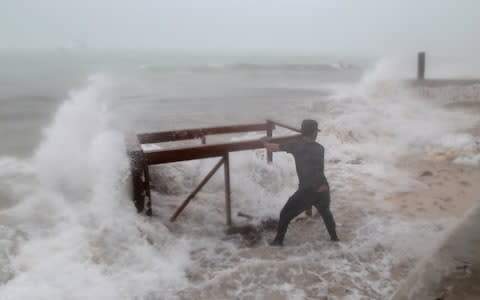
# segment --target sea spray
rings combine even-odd
[[[335,181],[337,177],[344,182],[346,178],[354,180],[360,175],[364,184],[373,190],[381,191],[380,201],[389,192],[407,191],[416,186],[415,179],[398,167],[399,160],[412,155],[421,154],[439,148],[444,148],[444,144],[451,143],[452,137],[456,142],[455,148],[464,147],[460,143],[469,143],[468,147],[472,147],[471,139],[465,141],[469,136],[459,133],[473,126],[477,119],[474,115],[463,111],[450,111],[441,106],[444,102],[429,101],[424,95],[401,80],[404,76],[404,65],[387,59],[382,59],[366,73],[359,82],[348,87],[344,86],[333,90],[333,94],[326,99],[326,113],[318,113],[321,131],[318,140],[328,146],[326,153],[327,160],[336,162],[326,169],[327,176],[331,170]],[[389,186],[390,191],[385,190],[385,186]]]
[[[134,208],[125,190],[128,185],[128,165],[122,133],[112,127],[109,114],[108,92],[113,83],[106,77],[97,75],[89,78],[87,86],[71,93],[70,98],[60,106],[50,126],[45,130],[44,139],[28,163],[32,168],[23,176],[28,178],[29,186],[12,192],[15,204],[0,210],[2,225],[2,238],[10,243],[0,258],[4,264],[1,271],[3,284],[0,288],[0,299],[26,299],[34,297],[38,299],[125,299],[153,297],[173,298],[177,290],[185,284],[184,267],[188,260],[188,244],[173,237],[161,223],[154,220],[149,221],[134,213]],[[16,175],[13,169],[9,176],[21,176],[21,168]]]

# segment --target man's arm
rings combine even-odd
[[[265,137],[261,138],[261,140],[263,143],[265,147],[268,151],[274,152],[281,151],[280,146],[279,144],[273,143],[270,142],[271,138],[269,137]]]
[[[280,146],[279,144],[264,142],[264,144],[265,148],[269,151],[274,152],[280,151]]]

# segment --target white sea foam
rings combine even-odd
[[[126,192],[128,163],[123,142],[123,135],[110,126],[108,92],[111,83],[103,76],[92,76],[85,88],[71,93],[70,98],[61,105],[57,112],[33,158],[27,164],[9,159],[2,161],[2,166],[10,167],[2,171],[2,180],[18,180],[21,175],[28,185],[11,191],[12,204],[7,208],[1,210],[2,240],[8,244],[2,248],[2,284],[0,288],[0,299],[131,299],[137,297],[169,297],[185,283],[184,266],[188,261],[188,244],[172,237],[166,228],[159,222],[145,220],[134,214],[131,203]]]
[[[473,126],[479,120],[475,115],[464,112],[448,110],[441,106],[446,102],[436,103],[432,101],[427,101],[416,90],[408,88],[401,81],[395,80],[403,77],[396,73],[397,64],[386,61],[380,61],[371,71],[367,71],[362,81],[348,88],[343,87],[330,97],[326,115],[318,116],[322,123],[323,133],[318,137],[334,151],[327,151],[328,158],[342,162],[354,161],[361,162],[361,173],[371,175],[375,180],[396,179],[389,187],[408,182],[408,178],[399,173],[395,165],[399,158],[406,155],[421,152],[431,148],[470,149],[475,147],[475,139],[470,135],[461,131]],[[463,91],[459,87],[458,92]]]
[[[480,154],[475,154],[473,155],[461,155],[456,158],[455,157],[454,163],[465,165],[476,166],[480,166]]]

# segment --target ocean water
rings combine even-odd
[[[0,249],[0,299],[386,299],[419,257],[433,247],[435,241],[457,220],[415,221],[397,215],[384,200],[393,193],[411,190],[419,185],[414,176],[399,168],[402,158],[435,150],[452,150],[462,163],[478,147],[479,139],[467,131],[480,120],[478,115],[445,107],[448,103],[480,100],[480,86],[430,88],[419,91],[408,87],[400,80],[415,72],[413,59],[411,66],[400,60],[383,59],[375,62],[359,60],[343,61],[324,57],[200,56],[55,52],[0,54],[3,67],[0,74]],[[269,117],[296,126],[304,117],[317,119],[322,130],[317,140],[326,147],[326,174],[332,186],[332,207],[343,243],[335,244],[329,242],[321,220],[315,218],[296,222],[290,226],[283,250],[266,245],[275,232],[264,230],[255,245],[248,245],[241,235],[225,235],[223,177],[216,174],[174,224],[167,221],[176,208],[216,162],[212,159],[152,167],[154,218],[137,215],[129,198],[128,160],[125,154],[124,135],[128,133],[263,121]],[[260,224],[263,219],[275,218],[297,183],[292,158],[285,154],[274,154],[274,164],[266,165],[263,150],[231,154],[232,206],[235,224]],[[246,135],[219,137],[227,140],[260,137],[260,132]],[[238,211],[253,216],[250,220],[237,216]],[[277,129],[275,134],[288,133]]]

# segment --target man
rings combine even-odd
[[[302,135],[300,139],[284,144],[277,144],[264,142],[266,148],[270,151],[286,151],[294,156],[299,184],[298,190],[290,197],[281,211],[276,236],[270,245],[277,246],[282,246],[287,229],[290,221],[303,212],[314,206],[322,217],[328,232],[332,241],[338,241],[335,222],[332,214],[330,210],[330,195],[328,182],[324,174],[324,147],[316,142],[318,131],[318,125],[316,121],[307,119],[302,122],[301,129]]]

